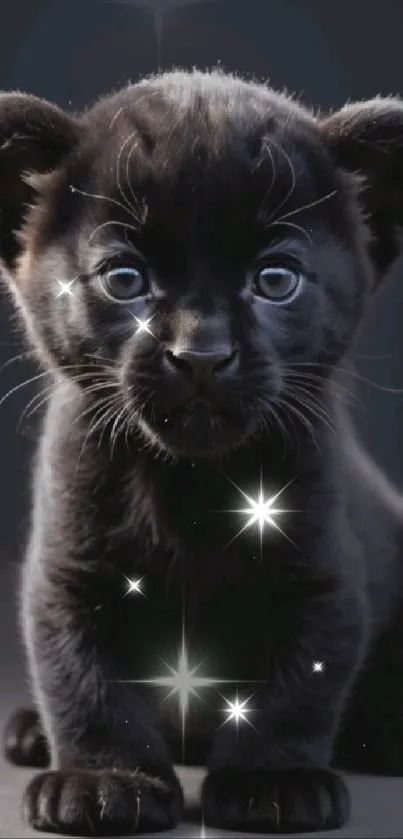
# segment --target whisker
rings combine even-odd
[[[46,376],[49,376],[49,371],[45,371],[19,383],[13,387],[5,394],[0,398],[0,406],[12,395],[23,387],[28,385]]]
[[[291,175],[291,185],[288,191],[283,199],[280,203],[275,209],[267,218],[267,222],[269,222],[287,202],[291,196],[294,191],[296,183],[296,177],[294,168],[291,160],[289,156],[285,150],[280,146],[271,138],[266,138],[266,142],[270,143],[285,157],[290,169]]]
[[[99,451],[104,437],[104,435],[109,423],[113,420],[116,415],[117,407],[115,404],[112,404],[111,407],[106,409],[105,413],[97,423],[96,425],[103,424],[103,426],[100,437],[98,441],[98,445],[97,447]]]
[[[310,435],[317,451],[320,456],[322,453],[318,441],[315,434],[315,430],[311,422],[302,411],[297,408],[294,403],[290,403],[283,395],[275,400],[276,404],[284,408],[288,416],[292,413],[306,429]]]
[[[81,460],[88,440],[92,431],[92,419],[91,419],[86,431],[83,442],[81,446],[75,469],[75,476],[77,474]],[[98,415],[98,411],[103,410],[103,404],[102,408],[98,409],[94,417]],[[84,412],[75,420],[82,418]],[[100,400],[103,402],[106,400]]]
[[[101,409],[103,409],[105,403],[107,402],[111,404],[114,402],[114,398],[113,393],[100,398],[96,401],[95,405],[92,403],[88,405],[74,418],[73,423],[79,423],[81,419],[87,416],[87,414],[93,412],[93,416],[91,418],[90,423]]]
[[[305,407],[315,418],[320,420],[330,432],[337,442],[339,442],[336,429],[329,414],[323,408],[320,402],[314,400],[312,397],[308,398],[306,392],[299,388],[299,395],[297,400],[299,405]]]
[[[116,409],[115,402],[115,397],[111,395],[99,399],[95,406],[89,406],[84,410],[75,418],[74,422],[77,422],[92,410],[94,413],[90,420],[80,451],[75,470],[76,475],[87,443],[90,437],[102,423],[112,408],[114,414]],[[99,449],[107,422],[101,434],[101,440],[99,441],[98,448]]]
[[[122,209],[125,213],[129,212],[127,206],[114,198],[106,195],[91,193],[85,191],[70,184],[70,192],[77,193],[85,197],[102,200],[115,205]]]
[[[115,122],[123,111],[124,109],[123,105],[122,107],[119,108],[112,119],[109,125],[109,129],[113,129],[112,128]]]
[[[298,208],[288,212],[282,216],[276,221],[281,221],[301,212],[304,210],[309,209],[318,205],[322,203],[332,197],[338,194],[338,190],[336,189],[321,197],[320,198],[299,207]]]
[[[266,140],[264,146],[267,153],[271,161],[272,169],[272,176],[270,186],[265,195],[262,203],[264,207],[265,206],[270,197],[275,181],[276,177],[276,169],[275,160],[271,150],[268,145]],[[262,159],[255,168],[255,170],[259,168],[259,166],[263,163]]]
[[[296,380],[297,383],[301,382],[310,387],[322,392],[327,389],[330,394],[340,399],[343,392],[354,402],[361,407],[365,407],[363,403],[354,392],[349,390],[344,384],[337,382],[331,380],[315,374],[290,370],[286,370],[285,374],[285,378],[292,386]],[[349,406],[350,402],[347,400],[340,400]]]
[[[34,414],[36,410],[39,410],[40,406],[45,403],[52,395],[54,388],[53,382],[52,384],[47,386],[38,393],[34,395],[22,411],[17,424],[16,429],[17,434],[20,429],[22,423],[25,416],[28,418]],[[38,405],[37,405],[31,410],[29,410],[37,400],[40,400]],[[46,390],[48,393],[44,396]]]
[[[357,372],[341,366],[336,372],[343,375],[345,374],[359,381],[369,385],[383,392],[399,395],[403,394],[403,388],[395,388],[381,385],[357,373]],[[317,368],[321,366],[334,371],[333,365],[324,363],[310,362],[295,362],[292,367],[312,367]]]
[[[117,415],[112,426],[110,439],[111,443],[111,459],[112,461],[117,438],[125,426],[121,424],[122,420],[122,416],[124,419],[126,412],[126,408],[125,405]]]
[[[117,156],[116,163],[116,181],[119,192],[130,214],[135,220],[140,225],[140,219],[139,219],[135,209],[131,204],[126,195],[121,184],[120,177],[120,168],[121,158],[124,150],[132,138],[136,136],[137,132],[133,132],[126,137],[123,143]]]
[[[278,426],[285,445],[287,448],[287,442],[293,449],[294,443],[287,427],[283,421],[279,413],[272,404],[268,404],[260,398],[258,398],[258,406],[262,404],[262,408],[259,407],[259,414],[261,421],[262,419],[267,427],[269,424],[268,418],[265,416],[265,412],[268,412]],[[296,440],[298,443],[298,437],[296,434]]]
[[[126,160],[126,178],[127,186],[129,190],[131,197],[134,202],[136,208],[135,212],[139,215],[140,221],[143,225],[145,222],[147,213],[146,208],[144,201],[143,202],[143,206],[141,209],[140,203],[133,189],[130,179],[129,174],[129,170],[131,158],[134,151],[138,146],[138,142],[134,142],[132,146]]]
[[[313,244],[312,238],[306,230],[299,225],[288,221],[284,221],[278,220],[280,221],[269,222],[271,223],[267,225],[267,229],[277,226],[284,225],[295,229],[301,233],[307,238],[311,245]]]
[[[98,231],[106,227],[111,225],[120,226],[128,230],[132,230],[137,234],[139,231],[139,226],[135,227],[134,225],[116,220],[109,220],[97,226],[91,233],[88,239],[88,244],[89,244]]]
[[[36,358],[36,353],[33,351],[26,351],[10,358],[5,361],[0,367],[0,373],[10,365],[18,361],[23,360],[30,358]]]

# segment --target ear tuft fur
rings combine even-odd
[[[361,199],[373,237],[372,253],[379,272],[384,274],[399,254],[401,246],[398,228],[403,228],[403,101],[396,97],[390,97],[377,97],[366,102],[348,104],[319,122],[320,129],[330,150],[339,166],[348,171],[357,173],[365,178],[365,184],[361,194]]]
[[[79,133],[79,123],[77,119],[63,111],[55,105],[33,96],[17,92],[0,94],[0,258],[7,269],[11,271],[20,249],[20,238],[17,234],[23,224],[27,208],[41,188],[43,173],[51,172],[59,166],[62,160],[71,150],[77,142]]]

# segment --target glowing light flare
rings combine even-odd
[[[222,697],[227,704],[228,707],[223,710],[228,715],[227,719],[223,722],[221,727],[232,721],[234,721],[238,729],[240,722],[245,722],[256,730],[255,728],[247,716],[250,713],[252,709],[247,706],[252,696],[241,702],[237,692],[236,698],[232,701],[231,701],[224,697]]]
[[[134,684],[141,684],[164,688],[168,690],[164,702],[173,696],[177,698],[181,718],[182,752],[185,753],[185,741],[186,721],[191,697],[194,696],[201,700],[199,689],[208,688],[216,684],[221,684],[224,680],[205,677],[199,674],[201,663],[191,667],[186,646],[185,633],[183,627],[181,648],[178,655],[177,667],[173,666],[163,662],[169,674],[148,679],[134,680],[124,680]]]
[[[185,639],[183,638],[181,650],[178,657],[178,663],[176,668],[166,665],[171,675],[160,678],[154,682],[163,687],[171,688],[166,699],[173,695],[177,695],[180,710],[183,721],[189,709],[190,697],[193,695],[199,698],[198,689],[211,686],[217,681],[197,674],[201,665],[201,663],[191,668],[185,644]]]
[[[54,301],[63,296],[67,295],[74,296],[74,292],[72,290],[72,286],[77,278],[76,277],[71,280],[67,281],[62,281],[64,280],[56,279],[61,289],[54,299]]]
[[[182,642],[182,648],[179,655],[177,668],[166,665],[171,675],[154,679],[153,684],[170,689],[165,701],[172,696],[177,696],[181,718],[182,750],[182,754],[184,759],[185,751],[186,719],[189,709],[190,699],[192,695],[200,699],[199,689],[209,687],[215,684],[216,680],[203,677],[197,674],[201,665],[190,667],[184,636]]]
[[[176,697],[181,720],[182,749],[183,761],[185,756],[185,745],[186,721],[192,696],[201,700],[200,689],[211,688],[216,685],[233,684],[239,681],[238,679],[212,678],[200,674],[201,662],[196,665],[191,665],[186,644],[185,629],[185,619],[183,615],[182,628],[182,640],[176,666],[172,666],[163,660],[163,663],[167,670],[167,674],[147,679],[140,679],[118,680],[116,681],[134,684],[148,685],[166,689],[167,694],[162,702],[165,702],[172,697]],[[227,704],[231,715],[238,715],[239,719],[243,719],[249,710],[246,706],[249,699],[238,705],[230,703],[223,697]],[[255,684],[263,680],[247,680]],[[131,581],[126,578],[130,584],[139,581]]]
[[[144,577],[137,579],[130,579],[124,575],[129,587],[124,596],[125,598],[130,594],[139,594],[145,596],[144,592],[142,590],[142,584]]]
[[[266,526],[272,527],[278,531],[292,544],[296,546],[276,521],[276,517],[283,514],[298,511],[277,507],[276,502],[288,487],[296,478],[291,479],[283,488],[274,495],[268,498],[265,498],[263,487],[262,475],[261,474],[260,489],[256,498],[250,496],[229,478],[231,482],[244,498],[247,503],[246,507],[229,510],[228,512],[234,512],[248,517],[244,526],[239,530],[228,544],[230,544],[246,530],[257,524],[260,535],[261,551],[262,553],[263,533]]]
[[[325,666],[324,661],[314,661],[312,665],[312,672],[315,673],[322,673],[324,672],[324,668]]]
[[[151,329],[149,328],[148,324],[151,322],[152,318],[150,318],[146,320],[142,320],[136,317],[136,321],[137,321],[139,325],[137,331],[137,332],[141,332],[144,331],[152,335]]]
[[[127,310],[132,317],[138,325],[136,332],[136,334],[143,332],[150,334],[155,340],[158,340],[155,335],[150,328],[149,325],[153,319],[154,319],[155,315],[147,319],[142,319],[138,317],[132,312],[128,308]]]
[[[250,506],[239,510],[238,512],[248,515],[249,519],[246,524],[247,528],[257,523],[261,532],[263,531],[265,524],[279,528],[275,521],[275,516],[286,512],[286,510],[277,508],[273,506],[277,496],[268,499],[264,499],[263,490],[261,490],[256,500],[245,495],[245,497]]]

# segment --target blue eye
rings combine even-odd
[[[296,297],[302,287],[303,276],[296,271],[286,267],[279,267],[272,265],[261,268],[255,275],[254,281],[256,293],[274,303],[284,303],[289,302]]]
[[[100,275],[100,283],[107,296],[117,301],[128,302],[146,293],[147,287],[147,279],[145,269],[138,267],[125,265],[121,265],[104,270]]]

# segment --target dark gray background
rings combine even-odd
[[[399,0],[363,0],[328,2],[321,0],[232,0],[172,3],[167,0],[152,0],[139,4],[124,0],[2,0],[0,7],[0,89],[21,89],[54,100],[66,108],[80,109],[100,94],[161,68],[197,66],[202,69],[220,63],[224,68],[270,80],[274,86],[301,93],[302,100],[325,109],[339,106],[349,99],[368,98],[378,93],[403,93],[403,2]],[[30,460],[35,439],[36,417],[20,417],[37,390],[37,383],[17,387],[39,371],[25,360],[9,361],[23,351],[5,294],[0,298],[0,503],[0,710],[3,716],[26,695],[23,665],[16,632],[16,579],[25,537],[29,505]],[[397,483],[403,486],[403,398],[398,389],[403,388],[403,263],[375,301],[356,360],[358,373],[370,382],[358,384],[363,406],[357,413],[358,426],[375,456]],[[403,836],[403,805],[401,780],[351,779],[355,805],[353,822],[340,836]],[[27,773],[2,767],[0,778],[0,836],[30,836],[19,821],[18,802]],[[18,387],[13,393],[3,400],[9,390]]]

